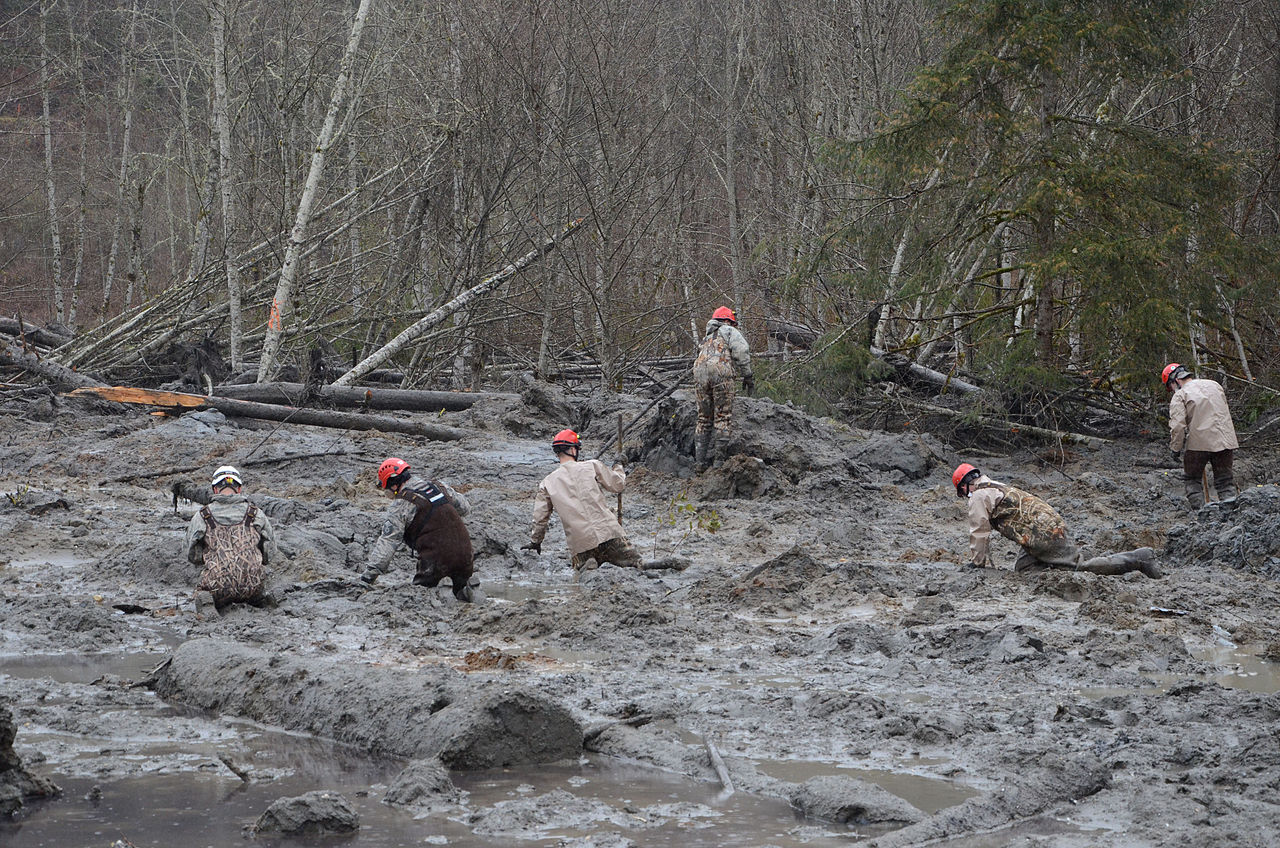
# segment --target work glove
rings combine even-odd
[[[753,396],[755,387],[754,377],[750,375],[743,378],[743,392],[748,396]]]
[[[1172,458],[1176,462],[1182,462],[1182,451],[1176,450],[1171,449]]]
[[[532,541],[521,547],[521,550],[532,550],[541,555],[541,541],[535,542]]]

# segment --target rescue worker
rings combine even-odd
[[[614,513],[609,509],[604,492],[621,493],[625,486],[626,475],[620,463],[610,468],[598,460],[577,461],[581,445],[579,434],[566,428],[553,436],[552,447],[560,466],[540,482],[534,506],[531,541],[521,548],[539,553],[553,509],[559,515],[564,529],[573,567],[577,572],[593,569],[606,562],[625,567],[643,568],[640,554],[627,538]]]
[[[273,556],[275,536],[269,519],[242,495],[242,479],[236,468],[226,465],[216,470],[211,481],[212,500],[191,517],[186,536],[187,556],[191,563],[204,566],[198,584],[195,598],[197,615],[207,612],[210,607],[219,610],[231,603],[242,602],[258,605],[270,602],[265,592],[267,565]]]
[[[1192,509],[1198,509],[1205,504],[1204,473],[1206,465],[1212,464],[1214,485],[1220,500],[1233,500],[1238,494],[1233,472],[1233,452],[1239,445],[1224,390],[1217,381],[1196,378],[1184,367],[1177,363],[1169,363],[1162,372],[1162,380],[1172,394],[1169,408],[1170,448],[1175,460],[1181,460],[1183,466],[1185,495]]]
[[[446,576],[451,580],[453,594],[459,601],[472,602],[474,595],[469,583],[474,569],[473,550],[469,534],[462,519],[471,510],[467,499],[443,481],[434,481],[412,475],[410,465],[402,459],[391,456],[382,462],[378,470],[378,486],[392,496],[393,502],[385,511],[380,535],[369,555],[361,581],[372,585],[380,575],[387,573],[394,550],[403,542],[418,559],[413,584],[433,588]]]
[[[968,566],[981,568],[991,566],[989,546],[992,529],[1020,545],[1023,551],[1014,564],[1014,572],[1042,571],[1049,568],[1078,570],[1104,575],[1116,575],[1138,570],[1151,579],[1163,576],[1155,561],[1154,551],[1148,547],[1087,560],[1067,535],[1065,521],[1047,502],[1023,490],[992,480],[971,464],[963,463],[955,469],[951,478],[958,497],[968,498],[968,522],[971,560]]]
[[[736,375],[743,377],[743,391],[749,396],[755,392],[749,344],[737,327],[736,313],[728,307],[722,306],[715,310],[707,324],[693,367],[693,373],[697,406],[697,421],[695,431],[695,470],[700,473],[712,464],[726,460],[733,432],[733,405]]]

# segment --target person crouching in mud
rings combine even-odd
[[[606,562],[625,567],[645,568],[640,554],[627,538],[620,524],[606,502],[604,491],[619,493],[625,488],[626,476],[621,464],[609,467],[598,460],[577,461],[581,443],[577,432],[566,429],[556,434],[551,444],[559,463],[558,468],[541,481],[534,506],[531,541],[521,548],[539,553],[553,510],[559,514],[575,571],[591,570]]]
[[[187,554],[190,563],[204,566],[195,596],[197,614],[203,614],[211,608],[220,610],[228,604],[241,602],[256,605],[270,603],[265,591],[267,565],[274,549],[274,532],[268,517],[247,501],[242,493],[242,480],[237,468],[222,465],[214,474],[211,482],[212,500],[191,517],[186,536]]]
[[[468,501],[443,481],[432,481],[412,476],[408,462],[393,456],[383,461],[378,470],[379,487],[392,495],[394,501],[385,511],[380,535],[369,555],[366,569],[360,578],[369,585],[387,571],[394,551],[402,541],[416,554],[419,563],[412,584],[433,588],[445,577],[451,578],[453,596],[468,604],[474,598],[469,583],[473,573],[473,550],[469,534],[461,518],[471,510]]]
[[[1136,570],[1151,578],[1159,578],[1163,576],[1155,561],[1154,551],[1150,547],[1085,560],[1076,545],[1067,537],[1065,521],[1047,502],[1023,490],[992,480],[975,467],[966,463],[958,466],[951,477],[958,497],[968,498],[968,520],[971,560],[969,567],[983,568],[991,565],[989,549],[990,535],[992,529],[1020,545],[1023,551],[1014,564],[1014,572],[1033,572],[1048,569],[1070,569],[1105,575],[1117,575]]]

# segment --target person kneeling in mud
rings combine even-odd
[[[216,471],[211,482],[212,500],[193,515],[187,531],[186,542],[189,562],[204,566],[196,592],[197,613],[203,613],[211,606],[219,610],[231,603],[242,602],[260,606],[270,601],[265,592],[266,570],[274,545],[274,533],[269,519],[242,495],[242,481],[238,471],[233,466],[223,466]]]
[[[958,497],[968,498],[968,520],[971,558],[970,567],[990,567],[989,541],[992,528],[1024,549],[1014,564],[1014,572],[1031,572],[1049,569],[1071,569],[1105,575],[1117,575],[1136,570],[1151,578],[1159,578],[1163,576],[1155,561],[1154,551],[1150,547],[1085,560],[1076,545],[1067,537],[1065,521],[1047,502],[1023,490],[993,480],[968,463],[957,466],[952,476]]]
[[[625,487],[626,476],[620,463],[610,468],[598,460],[577,461],[581,443],[577,432],[566,429],[556,434],[551,443],[560,465],[540,482],[534,508],[531,541],[521,548],[541,553],[541,547],[553,510],[559,514],[564,529],[573,567],[577,572],[593,569],[606,562],[625,567],[643,568],[640,554],[627,538],[617,518],[606,502],[604,492],[621,493]]]
[[[412,476],[408,462],[392,456],[383,461],[378,470],[379,487],[391,494],[394,500],[384,513],[381,533],[368,557],[367,566],[360,580],[372,585],[380,575],[387,572],[393,553],[402,540],[417,557],[418,562],[413,584],[433,588],[445,577],[451,579],[453,596],[466,603],[474,599],[469,583],[474,568],[472,543],[462,517],[470,511],[469,501],[443,481],[433,481]]]

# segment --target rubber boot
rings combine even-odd
[[[1194,478],[1184,478],[1184,491],[1189,504],[1193,510],[1199,510],[1205,504],[1203,482],[1199,476]]]
[[[707,453],[710,445],[711,433],[707,433],[695,434],[695,458],[694,469],[696,473],[703,473],[709,467]]]
[[[1238,490],[1234,481],[1234,474],[1215,477],[1214,484],[1216,490],[1220,501],[1234,501],[1238,495]]]
[[[196,617],[199,619],[209,618],[219,614],[212,593],[205,590],[197,590],[194,595],[194,604]]]
[[[1079,566],[1079,570],[1109,576],[1121,575],[1133,571],[1140,571],[1146,576],[1157,579],[1163,576],[1154,559],[1154,552],[1149,548],[1142,548],[1138,550],[1091,558]]]
[[[731,455],[731,439],[728,437],[717,437],[714,442],[713,457],[712,464],[717,467],[723,464]]]

